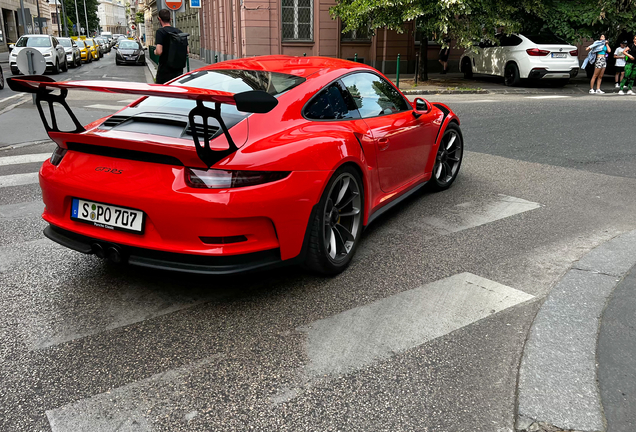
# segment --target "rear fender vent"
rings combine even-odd
[[[207,139],[210,140],[215,136],[221,127],[208,125],[208,135]],[[195,124],[197,135],[200,139],[204,139],[204,126],[201,124]],[[186,135],[193,136],[192,131],[191,125],[188,125],[183,133]]]
[[[103,122],[101,126],[109,128],[112,128],[117,126],[125,121],[130,117],[126,116],[120,116],[114,115],[109,118],[105,121]]]

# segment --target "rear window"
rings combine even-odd
[[[94,42],[91,40],[87,40],[85,41],[86,45],[90,46],[94,46]]]
[[[28,47],[43,48],[50,47],[51,43],[50,38],[46,37],[32,37],[22,36],[16,44],[16,47]]]
[[[538,34],[534,35],[523,35],[527,38],[534,43],[539,45],[546,44],[563,44],[567,45],[568,43],[562,39],[554,35],[550,34]]]
[[[305,81],[305,78],[286,74],[264,71],[240,70],[205,70],[193,72],[172,83],[171,85],[199,88],[237,93],[254,90],[262,90],[274,96],[280,95]],[[170,107],[191,109],[195,107],[195,101],[182,99],[175,99],[159,97],[149,97],[138,105],[139,108],[160,107],[168,108]],[[237,111],[235,106],[224,104],[221,110],[225,113],[245,116],[248,114]]]
[[[136,50],[139,49],[139,45],[134,41],[124,40],[126,41],[121,41],[119,44],[119,48],[122,49],[132,49]]]
[[[75,41],[78,46],[78,47],[83,48],[85,47],[85,45],[83,41],[81,40],[77,40]]]
[[[64,47],[71,47],[72,45],[70,40],[68,39],[58,39],[58,42]]]

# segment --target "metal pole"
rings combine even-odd
[[[415,55],[416,62],[415,67],[415,76],[414,80],[416,86],[418,82],[419,68],[419,52],[416,52]]]
[[[357,57],[357,53],[358,52],[354,53],[354,62],[358,62]]]
[[[62,9],[62,14],[64,22],[65,36],[66,37],[68,37],[69,36],[68,31],[68,20],[66,16],[65,8],[64,4],[64,0],[60,0],[61,5]]]
[[[218,63],[218,54],[215,54],[214,58],[214,62],[217,63]]]
[[[81,27],[79,19],[77,3],[77,0],[75,0],[75,4],[76,20],[76,27],[78,34],[78,36],[81,36]]]
[[[21,12],[23,27],[23,35],[28,33],[27,32],[26,15],[25,13],[24,4],[23,0],[20,0],[20,4]]]
[[[87,15],[86,4],[86,0],[84,0],[84,6],[85,16],[86,26],[85,30],[87,38],[89,35],[89,29]]]
[[[400,66],[400,54],[397,55],[397,59],[396,76],[397,74],[396,81],[396,86],[399,90],[399,84]]]
[[[172,10],[171,8],[172,19],[172,23],[171,24],[174,28],[176,25],[176,14],[175,10]]]
[[[37,16],[38,14],[37,20],[38,34],[42,34],[41,24],[40,15],[40,0],[36,0]]]
[[[57,18],[58,32],[58,36],[62,37],[61,36],[62,34],[61,30],[61,26],[60,19],[61,19],[60,15],[60,11],[58,7],[59,5],[60,4],[56,3],[56,12]]]

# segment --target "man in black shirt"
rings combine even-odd
[[[167,9],[163,9],[158,12],[158,17],[161,27],[157,30],[155,38],[156,47],[155,52],[159,57],[158,69],[156,77],[156,84],[163,84],[179,76],[183,73],[183,69],[173,69],[167,64],[169,49],[170,51],[170,38],[169,33],[181,33],[181,30],[171,26],[170,19],[170,11]]]

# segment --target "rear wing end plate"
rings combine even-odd
[[[195,125],[197,116],[202,119],[203,131],[202,144],[196,127],[191,127],[193,139],[198,156],[208,168],[238,150],[221,115],[221,104],[235,105],[238,111],[253,113],[267,113],[277,106],[278,100],[267,92],[254,90],[240,93],[232,93],[221,91],[181,86],[130,82],[100,81],[71,81],[57,82],[48,76],[35,75],[29,76],[7,78],[7,82],[13,91],[31,93],[35,94],[38,111],[47,133],[60,132],[55,115],[54,102],[65,108],[76,129],[69,133],[83,133],[85,129],[65,101],[69,90],[81,90],[142,96],[150,96],[194,100],[197,104],[188,114],[190,125]],[[228,142],[228,148],[224,150],[213,150],[210,146],[208,118],[214,118],[219,124]],[[43,101],[48,104],[51,124],[47,120],[42,105]],[[203,102],[214,103],[214,108],[207,107]],[[52,93],[59,89],[59,94]]]

